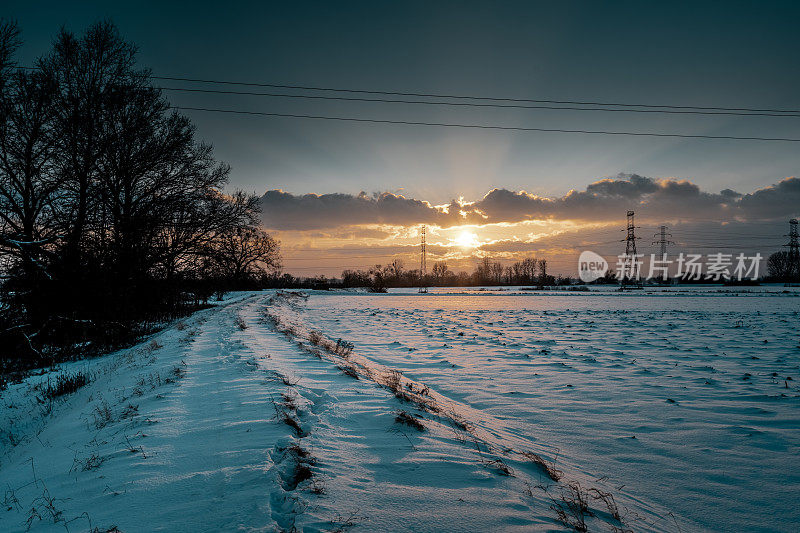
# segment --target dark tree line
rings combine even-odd
[[[800,282],[800,258],[794,257],[787,251],[779,251],[770,255],[767,261],[767,279],[779,282]]]
[[[198,141],[191,121],[175,111],[152,83],[149,71],[136,66],[136,47],[122,39],[111,22],[94,24],[82,37],[62,29],[56,37],[51,51],[37,60],[33,68],[17,68],[14,58],[22,40],[15,24],[0,22],[0,267],[3,277],[0,311],[0,356],[21,364],[42,364],[47,346],[107,345],[136,336],[148,324],[189,311],[214,291],[241,286],[273,274],[279,267],[278,243],[258,227],[257,197],[240,192],[225,194],[230,168],[214,159],[211,146]]]
[[[377,292],[382,292],[391,287],[440,286],[526,285],[544,286],[549,285],[566,284],[570,281],[560,277],[556,278],[547,273],[547,259],[526,258],[506,266],[485,256],[477,265],[472,273],[451,271],[444,260],[434,263],[431,271],[421,278],[419,269],[404,270],[403,261],[395,260],[389,265],[377,265],[367,270],[343,270],[341,283],[343,287],[367,287]]]

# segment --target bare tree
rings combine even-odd
[[[547,270],[547,263],[546,259],[540,259],[537,261],[538,267],[538,281],[541,286],[547,283],[547,277],[548,279]]]
[[[388,280],[390,276],[390,267],[388,266],[375,265],[374,267],[370,268],[369,273],[371,277],[371,283],[370,287],[373,292],[387,292]]]
[[[532,283],[536,275],[536,268],[537,266],[535,258],[525,258],[522,262],[522,278],[524,283]]]
[[[52,51],[36,62],[37,70],[14,69],[13,55],[19,44],[19,33],[13,24],[0,21],[0,259],[8,277],[3,284],[0,321],[16,324],[12,329],[0,329],[0,350],[21,358],[25,340],[35,354],[32,338],[38,343],[99,346],[133,339],[148,320],[187,312],[211,286],[276,273],[280,267],[279,243],[257,227],[258,198],[241,192],[223,193],[231,170],[214,159],[211,146],[196,141],[194,127],[187,118],[172,110],[158,88],[154,87],[148,71],[135,68],[136,47],[122,39],[114,26],[107,22],[92,25],[81,38],[64,29],[56,37]],[[3,337],[3,332],[14,330],[14,336]]]
[[[476,282],[480,284],[486,284],[491,282],[492,274],[492,266],[490,258],[486,255],[478,264],[474,274]]]
[[[60,152],[58,173],[62,186],[62,194],[58,205],[59,229],[63,236],[63,268],[72,273],[82,272],[81,259],[89,244],[85,241],[90,237],[89,224],[93,213],[102,216],[103,212],[96,207],[94,190],[100,177],[100,159],[111,144],[107,138],[110,124],[104,121],[105,110],[120,88],[131,84],[131,79],[147,77],[147,73],[134,71],[136,47],[122,39],[114,25],[107,21],[90,26],[84,37],[79,38],[63,28],[54,41],[53,52],[38,61],[38,67],[57,88],[54,105]]]
[[[14,57],[22,42],[20,36],[20,30],[15,22],[4,19],[0,19],[0,94],[4,94],[6,85],[8,81],[15,69],[16,64]]]
[[[362,270],[353,270],[347,269],[342,272],[342,285],[345,287],[367,287],[371,285],[370,273]]]
[[[404,268],[404,264],[402,260],[395,258],[392,262],[388,267],[390,272],[390,275],[394,280],[399,281],[403,274]]]
[[[28,72],[19,70],[10,74],[2,94],[2,120],[0,124],[0,250],[22,261],[23,270],[28,278],[45,272],[40,260],[57,235],[53,223],[53,204],[57,201],[59,185],[53,171],[56,160],[56,141],[52,126],[53,118],[53,88],[49,80],[38,72]]]
[[[279,243],[263,230],[254,228],[238,228],[231,231],[225,232],[217,236],[214,244],[213,259],[225,278],[235,281],[244,281],[258,276],[277,273],[280,267]]]
[[[214,190],[206,191],[197,191],[193,195],[184,196],[182,201],[173,206],[168,219],[156,235],[153,253],[157,255],[156,266],[166,280],[173,280],[178,273],[189,274],[193,277],[202,277],[201,269],[207,266],[209,257],[213,254],[216,235],[242,227],[253,227],[258,209],[257,198],[239,191],[229,196]],[[216,167],[213,172],[222,174],[227,177],[227,168]]]
[[[496,284],[500,284],[502,280],[502,276],[504,271],[503,265],[499,262],[494,262],[491,266],[491,272],[493,280]]]
[[[770,255],[767,261],[767,271],[770,278],[781,281],[789,281],[793,272],[793,270],[789,253],[785,251],[780,251]]]
[[[504,275],[507,283],[510,284],[514,284],[513,269],[511,266],[506,266],[504,270]]]
[[[441,283],[444,279],[448,271],[447,263],[443,261],[438,262],[434,263],[432,270],[433,275],[437,283]]]

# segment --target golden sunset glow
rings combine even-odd
[[[432,264],[439,261],[445,262],[452,271],[472,271],[477,263],[487,254],[493,259],[507,264],[533,256],[546,256],[551,269],[572,269],[581,250],[573,243],[586,231],[603,233],[601,240],[615,243],[619,229],[615,224],[585,224],[568,221],[530,221],[506,223],[444,227],[427,225],[427,259]],[[322,230],[279,231],[272,233],[282,244],[284,269],[298,275],[319,272],[329,276],[339,276],[344,269],[367,269],[377,264],[386,264],[396,259],[402,261],[408,269],[419,263],[420,225],[361,224]]]
[[[454,240],[453,238],[453,244],[462,248],[475,248],[481,245],[476,234],[472,232],[465,230],[460,233]]]

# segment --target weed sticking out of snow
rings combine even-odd
[[[168,376],[164,379],[164,383],[174,383],[178,380],[183,378],[186,373],[185,369],[180,366],[175,365],[170,371]],[[182,361],[182,364],[185,365],[185,362]]]
[[[395,417],[395,422],[409,426],[419,431],[425,431],[425,426],[421,421],[421,417],[412,413],[402,410],[397,410]]]
[[[359,379],[359,377],[358,373],[353,366],[349,365],[338,365],[338,368],[346,375],[355,379]]]
[[[42,404],[46,400],[52,400],[75,392],[88,384],[91,380],[90,376],[86,373],[80,370],[73,373],[63,372],[57,375],[55,379],[55,383],[51,383],[49,375],[46,384],[43,388],[39,397]]]
[[[290,467],[281,474],[283,481],[285,490],[296,490],[300,484],[308,481],[308,490],[317,494],[323,494],[325,491],[323,482],[314,475],[311,466],[316,465],[316,460],[307,449],[298,444],[294,444],[283,450],[282,461],[288,459]]]
[[[134,405],[129,403],[128,405],[124,407],[122,412],[120,416],[121,419],[127,419],[132,418],[138,415],[138,411],[139,407],[138,405]]]
[[[400,371],[391,369],[385,374],[383,384],[388,388],[396,393],[401,390],[400,385],[402,375]]]
[[[303,437],[307,435],[305,431],[302,428],[298,420],[289,413],[283,413],[281,419],[284,423],[292,428],[295,432],[296,436]]]
[[[303,448],[297,444],[293,444],[287,448],[287,451],[299,460],[312,461],[314,460],[309,451]]]
[[[596,488],[591,488],[587,491],[593,499],[602,501],[605,504],[609,514],[614,520],[621,522],[622,519],[620,513],[619,508],[613,495],[609,492],[602,491]]]
[[[283,401],[277,402],[274,398],[270,397],[275,411],[275,418],[293,429],[296,436],[301,438],[307,436],[307,432],[303,429],[295,415],[297,408],[293,400],[286,395],[283,395]]]
[[[147,456],[144,450],[143,446],[134,446],[130,441],[129,437],[127,435],[124,437],[127,447],[127,451],[132,454],[141,454],[143,459],[147,459]],[[138,435],[143,436],[140,432]]]
[[[514,476],[514,471],[503,459],[498,457],[493,459],[485,457],[482,453],[478,452],[479,462],[485,467],[496,472],[501,475],[506,476]]]
[[[343,358],[347,359],[353,351],[354,345],[352,342],[345,341],[339,337],[336,342],[336,343],[332,350],[334,354],[338,355]]]
[[[296,402],[296,396],[290,392],[286,392],[281,394],[282,401],[281,406],[286,410],[294,411],[296,412],[298,408]]]
[[[280,374],[278,376],[281,382],[285,385],[289,387],[293,387],[297,385],[300,381],[299,378],[290,378],[287,376]]]
[[[32,480],[19,487],[12,488],[9,484],[2,501],[8,511],[16,510],[20,514],[27,508],[24,522],[25,530],[30,531],[37,523],[50,523],[54,526],[61,526],[67,531],[78,523],[84,522],[88,525],[87,532],[101,531],[94,527],[88,513],[84,512],[71,517],[61,508],[70,498],[58,498],[52,495],[45,481],[38,477],[33,458],[25,462],[30,464],[32,475]],[[97,468],[104,461],[96,456],[91,456],[85,460],[73,463],[74,471],[88,471]],[[23,506],[19,499],[18,494],[23,491],[35,494],[29,503]]]
[[[97,469],[105,462],[105,458],[102,457],[95,453],[93,453],[84,458],[80,458],[76,455],[73,461],[73,464],[69,472],[85,471],[89,471]]]
[[[587,532],[586,518],[594,515],[589,511],[588,502],[588,492],[581,487],[580,483],[576,482],[572,482],[563,490],[558,501],[553,498],[551,508],[556,512],[558,521],[567,527],[579,532]]]
[[[315,346],[319,346],[321,343],[323,339],[323,337],[321,333],[315,330],[313,330],[309,332],[308,339],[311,344]]]
[[[458,416],[452,416],[450,422],[454,428],[467,433],[471,431],[472,427],[467,421],[462,418]]]
[[[412,395],[401,389],[397,389],[394,393],[396,398],[402,402],[407,403],[414,403],[414,398]]]
[[[94,419],[94,425],[96,429],[101,429],[105,427],[109,424],[114,421],[113,412],[107,401],[103,400],[96,405],[92,411],[92,415]]]
[[[547,461],[537,454],[529,451],[524,451],[519,453],[528,460],[536,465],[543,470],[546,475],[553,481],[559,481],[563,476],[563,472],[554,467],[554,463]]]
[[[349,529],[354,527],[361,521],[365,520],[367,518],[360,515],[360,510],[354,510],[347,515],[343,515],[337,512],[336,515],[330,522],[334,527],[331,531],[331,533],[344,533]]]

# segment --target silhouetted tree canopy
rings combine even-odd
[[[767,271],[768,277],[776,281],[790,282],[791,281],[800,281],[800,265],[797,260],[793,261],[788,251],[780,251],[770,255],[767,261]]]
[[[190,310],[218,288],[244,286],[277,273],[280,266],[279,243],[259,229],[257,197],[240,192],[225,194],[231,168],[213,158],[212,147],[197,140],[192,122],[173,109],[152,81],[148,70],[136,66],[136,46],[124,40],[111,22],[94,23],[81,37],[63,28],[56,36],[51,50],[35,62],[35,68],[17,68],[13,56],[22,43],[15,23],[0,22],[0,267],[4,276],[0,317],[0,349],[19,359],[23,353],[34,364],[44,363],[44,347],[111,343],[134,336],[152,323]]]

